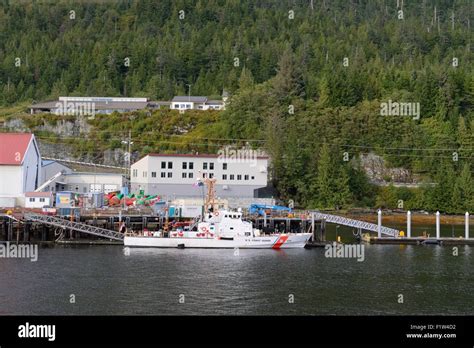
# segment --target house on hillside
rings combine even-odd
[[[178,110],[221,110],[225,109],[225,102],[221,100],[210,100],[206,97],[202,96],[175,96],[171,102],[171,109]]]

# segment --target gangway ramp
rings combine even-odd
[[[93,235],[101,237],[120,241],[124,241],[124,234],[116,231],[105,229],[82,223],[78,222],[70,221],[59,217],[36,214],[25,214],[24,219],[30,221],[37,222],[56,227],[60,228],[73,230],[79,232]]]
[[[374,232],[378,232],[378,226],[379,225],[363,221],[352,219],[340,216],[322,213],[320,212],[312,212],[315,219],[320,220],[325,219],[327,222],[356,228]],[[391,228],[385,226],[381,226],[381,233],[393,237],[399,237],[399,230]]]

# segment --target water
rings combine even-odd
[[[333,259],[324,257],[324,249],[264,250],[240,250],[239,255],[234,255],[234,250],[166,249],[131,249],[130,255],[125,255],[121,246],[85,246],[40,248],[38,262],[21,259],[0,259],[0,315],[10,314],[65,315],[83,314],[192,315],[226,314],[231,315],[309,315],[344,314],[348,315],[389,314],[474,314],[473,247],[459,246],[459,256],[453,256],[453,247],[419,246],[365,245],[365,262],[358,262],[354,259]],[[75,296],[75,304],[70,304],[71,294]],[[397,303],[401,293],[405,303]],[[294,295],[294,303],[289,303],[290,295]]]

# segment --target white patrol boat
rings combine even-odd
[[[170,231],[168,237],[163,237],[161,232],[150,232],[146,235],[134,236],[125,236],[124,241],[124,245],[130,247],[172,247],[176,248],[180,247],[185,248],[271,248],[275,249],[290,248],[303,248],[306,244],[311,235],[310,233],[297,233],[261,235],[259,230],[253,229],[252,222],[242,221],[242,213],[224,210],[220,210],[213,213],[208,213],[203,222],[198,223],[197,231]]]
[[[278,233],[262,235],[259,230],[253,228],[251,222],[242,220],[242,213],[225,210],[216,210],[214,184],[215,186],[215,178],[205,180],[208,190],[204,207],[206,212],[201,222],[197,223],[197,231],[176,230],[168,232],[166,237],[164,232],[148,232],[141,235],[125,235],[123,244],[127,247],[161,247],[184,248],[270,248],[274,249],[295,248],[304,248],[311,235],[310,233],[292,233],[284,234]]]

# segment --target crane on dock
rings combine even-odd
[[[65,173],[62,171],[61,171],[57,173],[41,185],[33,192],[41,192],[43,189],[56,180],[62,175]]]

